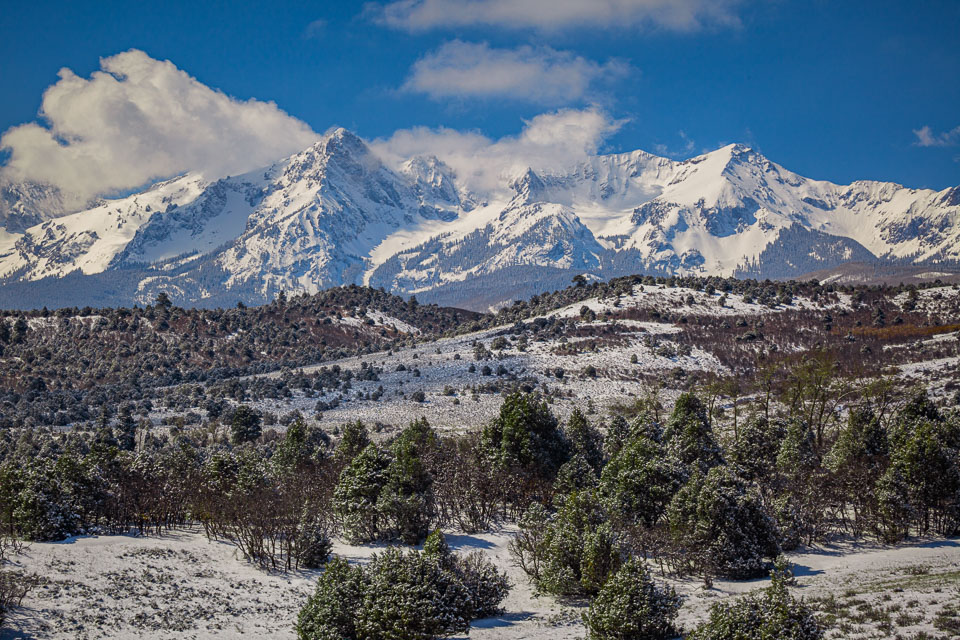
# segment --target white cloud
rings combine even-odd
[[[603,140],[617,130],[624,122],[613,120],[604,112],[596,108],[581,109],[566,109],[539,115],[526,122],[522,131],[516,136],[506,136],[495,141],[477,132],[463,132],[445,128],[432,129],[421,127],[396,131],[390,138],[374,140],[370,145],[384,158],[397,164],[405,159],[419,155],[434,155],[453,168],[470,189],[478,193],[489,194],[505,188],[507,180],[516,176],[528,167],[541,171],[564,170],[596,153]]]
[[[306,39],[320,38],[325,31],[328,25],[327,21],[323,19],[317,19],[308,24],[304,31],[303,36]]]
[[[135,49],[101,60],[101,71],[94,72],[88,80],[65,68],[59,72],[59,80],[45,91],[40,114],[44,124],[28,123],[7,130],[0,139],[0,147],[9,151],[8,163],[0,169],[0,178],[50,183],[75,196],[77,206],[90,197],[140,186],[152,180],[194,170],[213,177],[246,172],[308,147],[318,136],[309,126],[279,109],[274,103],[255,100],[239,101],[200,83],[168,61],[158,61]]]
[[[737,25],[739,21],[735,10],[742,0],[398,0],[384,4],[369,3],[368,11],[379,21],[389,26],[413,32],[449,27],[480,26],[492,26],[515,29],[531,28],[544,30],[579,29],[585,27],[613,27],[617,28],[650,27],[681,31],[692,31],[708,25]]]
[[[951,130],[935,134],[929,126],[924,126],[921,128],[913,131],[917,139],[913,145],[923,147],[942,147],[953,146],[960,143],[960,125]]]
[[[571,53],[544,47],[521,46],[515,49],[492,48],[485,43],[477,44],[454,40],[421,58],[413,66],[411,75],[403,86],[405,90],[424,93],[435,99],[447,97],[503,97],[547,104],[563,104],[581,100],[596,83],[626,74],[629,66],[619,61],[610,61],[602,65]]]

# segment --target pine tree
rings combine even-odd
[[[794,529],[799,537],[811,543],[818,536],[821,529],[830,495],[825,486],[829,481],[817,450],[815,433],[804,420],[794,419],[785,424],[785,433],[778,452],[776,466],[781,494],[781,498],[789,502],[790,508],[782,513],[791,513],[792,524],[780,522],[783,529]]]
[[[842,501],[850,505],[853,512],[854,535],[860,535],[870,521],[877,508],[875,489],[877,483],[889,464],[889,445],[887,435],[878,418],[866,408],[858,408],[850,412],[847,425],[840,433],[825,461],[826,467],[831,471]]]
[[[623,565],[603,586],[583,617],[587,630],[587,640],[665,640],[676,637],[679,633],[675,625],[682,599],[672,588],[656,585],[642,561],[633,559]]]
[[[604,439],[604,453],[608,459],[612,459],[627,442],[630,434],[630,426],[626,419],[622,415],[617,415],[612,418],[608,427],[606,436]]]
[[[114,430],[119,449],[126,451],[133,451],[136,446],[136,424],[132,415],[132,407],[128,404],[124,404],[121,408],[118,417],[118,422]]]
[[[492,456],[495,462],[507,468],[519,468],[544,477],[552,478],[569,456],[567,443],[558,426],[558,421],[545,403],[533,394],[515,392],[505,398],[497,418],[484,427],[481,438],[484,447]]]
[[[413,423],[403,431],[391,447],[393,458],[386,470],[384,486],[378,500],[378,508],[383,517],[388,520],[402,541],[408,544],[417,544],[429,533],[435,513],[433,486],[433,478],[427,467],[425,457],[435,453],[439,445],[438,438],[424,418]]]
[[[661,445],[643,436],[632,438],[607,464],[602,473],[599,492],[604,509],[616,520],[624,524],[642,524],[649,527],[657,523],[661,518],[673,496],[682,484],[682,470],[666,456]]]
[[[699,551],[691,560],[704,572],[705,578],[716,575],[732,579],[746,579],[761,576],[765,571],[764,558],[772,558],[779,554],[779,541],[774,521],[765,510],[759,493],[737,476],[726,466],[716,466],[705,475],[697,471],[675,496],[668,507],[667,514],[671,535],[680,546]]]
[[[587,595],[597,593],[609,575],[619,567],[622,560],[622,553],[612,529],[605,519],[594,491],[584,490],[567,495],[558,513],[545,524],[529,516],[519,524],[524,535],[513,548],[519,562],[529,573],[540,590],[559,595]],[[524,528],[539,529],[534,532]]]
[[[603,436],[598,429],[591,425],[579,408],[575,408],[568,420],[564,433],[570,447],[571,455],[581,455],[593,469],[598,476],[603,463]]]
[[[340,440],[336,448],[334,455],[337,461],[346,464],[351,461],[370,444],[370,438],[366,427],[361,421],[357,421],[346,425]]]
[[[577,453],[569,460],[561,466],[554,484],[554,499],[557,504],[562,504],[566,496],[576,491],[595,488],[598,483],[597,473],[582,454]]]
[[[299,640],[344,640],[350,638],[359,638],[356,626],[357,613],[363,604],[364,580],[364,569],[351,567],[345,559],[335,556],[326,566],[318,581],[315,592],[300,611],[296,627]]]
[[[260,437],[261,433],[261,417],[259,413],[246,405],[241,404],[235,410],[231,419],[231,441],[236,445],[254,441]]]
[[[333,510],[342,523],[344,535],[350,542],[360,544],[380,539],[384,532],[384,525],[378,503],[382,492],[387,482],[386,471],[390,463],[388,456],[376,444],[370,444],[342,471],[333,495]]]
[[[708,619],[688,636],[689,640],[727,640],[733,638],[740,640],[820,640],[823,636],[823,631],[811,608],[790,595],[782,576],[774,575],[772,582],[767,588],[753,592],[731,603],[721,602],[711,607]]]
[[[403,553],[399,548],[393,547],[373,556],[368,571],[362,604],[355,612],[358,636],[365,639],[430,640],[468,629],[472,607],[470,594],[459,580],[431,557],[413,550]]]
[[[890,467],[882,481],[884,510],[892,515],[898,513],[906,517],[911,511],[918,531],[922,535],[932,530],[940,535],[955,535],[960,528],[960,419],[955,415],[948,418],[914,400],[903,413],[891,437]],[[891,501],[906,497],[905,504],[899,508]]]
[[[722,452],[714,437],[704,404],[694,394],[686,393],[679,397],[665,428],[663,437],[670,457],[686,467],[705,473],[711,468],[723,463]]]
[[[272,461],[278,470],[284,473],[291,473],[306,465],[319,462],[325,456],[328,437],[318,429],[308,427],[302,416],[298,415],[288,427],[283,440],[275,451]]]
[[[769,421],[761,415],[747,421],[740,428],[739,436],[730,448],[728,456],[730,463],[738,469],[738,473],[747,480],[765,481],[775,472],[777,459],[781,443],[786,434],[786,426],[779,420]]]
[[[297,552],[297,562],[299,566],[309,569],[316,569],[327,563],[332,549],[332,542],[324,525],[317,517],[305,513],[301,520],[296,548]]]

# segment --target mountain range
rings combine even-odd
[[[81,211],[65,212],[66,197],[50,186],[27,184],[0,184],[0,307],[149,303],[162,291],[179,304],[205,306],[261,303],[285,292],[315,291],[344,284],[364,284],[428,301],[477,309],[565,286],[576,273],[602,279],[631,273],[686,274],[788,278],[850,262],[955,265],[960,258],[960,187],[936,191],[868,180],[845,185],[809,179],[789,171],[744,145],[731,145],[681,162],[641,152],[591,156],[564,171],[528,169],[502,178],[502,185],[487,192],[473,192],[452,168],[433,156],[416,156],[393,166],[382,159],[361,139],[345,129],[334,130],[303,151],[255,172],[212,179],[187,173],[126,197],[92,202]]]

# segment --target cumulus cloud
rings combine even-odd
[[[735,10],[742,0],[454,0],[398,0],[384,4],[369,3],[368,10],[378,21],[391,27],[413,32],[442,28],[472,26],[492,26],[517,29],[561,30],[567,28],[600,27],[630,28],[635,27],[650,27],[681,31],[693,31],[709,25],[735,25],[740,23]]]
[[[102,69],[83,79],[64,67],[59,73],[59,80],[44,92],[40,114],[41,122],[24,124],[7,130],[0,139],[0,147],[10,156],[0,171],[0,178],[13,181],[28,180],[52,184],[72,195],[77,206],[93,196],[134,188],[153,180],[195,170],[212,177],[246,172],[308,147],[318,136],[309,126],[279,109],[274,103],[255,100],[240,101],[204,85],[168,61],[157,61],[141,51],[132,50],[100,60]]]
[[[397,164],[408,158],[419,155],[434,155],[451,167],[472,191],[484,194],[493,194],[506,188],[507,181],[529,167],[544,172],[564,170],[596,153],[603,141],[623,124],[597,108],[565,109],[539,115],[526,122],[521,132],[515,136],[508,136],[495,140],[476,132],[464,132],[446,128],[433,129],[421,127],[396,131],[390,138],[373,140],[370,145],[384,158]]]
[[[930,126],[924,126],[917,130],[912,130],[917,139],[914,144],[921,147],[944,147],[953,146],[960,143],[960,125],[949,131],[942,132],[938,134],[933,132]]]
[[[486,43],[470,43],[454,39],[418,60],[413,66],[411,75],[403,86],[404,90],[424,93],[435,99],[450,97],[494,97],[515,99],[547,104],[563,104],[581,100],[596,83],[626,74],[629,68],[625,63],[614,60],[601,64],[570,53],[546,47],[523,46],[513,49],[492,48]]]

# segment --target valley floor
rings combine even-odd
[[[194,638],[293,638],[297,612],[311,592],[318,572],[270,573],[259,570],[239,556],[232,545],[208,541],[201,531],[185,530],[162,536],[114,536],[73,538],[61,543],[30,545],[23,555],[15,557],[15,568],[42,575],[42,583],[10,619],[10,629],[0,632],[0,639],[29,638]],[[835,622],[828,638],[955,638],[960,621],[960,540],[931,539],[898,546],[840,544],[803,550],[790,555],[798,581],[793,593],[815,603],[823,616]],[[475,621],[468,637],[481,640],[497,638],[546,640],[584,637],[580,616],[585,603],[561,602],[549,596],[536,597],[527,578],[512,564],[507,545],[515,530],[507,527],[491,533],[472,535],[449,534],[448,541],[455,551],[481,550],[509,575],[514,586],[499,617]],[[739,582],[718,581],[707,591],[697,579],[669,580],[685,598],[680,621],[688,629],[704,617],[711,604],[766,585],[766,580]],[[379,547],[336,544],[334,552],[354,562],[365,562]]]

